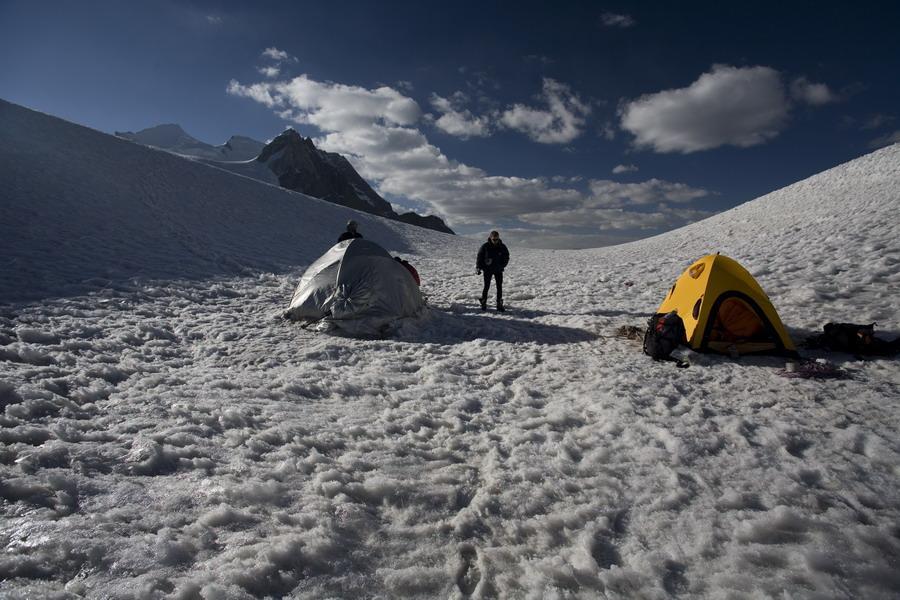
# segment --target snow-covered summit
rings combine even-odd
[[[184,131],[179,124],[163,124],[138,131],[137,133],[127,132],[115,132],[116,136],[145,145],[167,150],[177,154],[221,161],[246,161],[257,157],[266,144],[245,136],[234,135],[224,144],[216,146],[197,140]]]
[[[900,551],[900,382],[896,361],[803,351],[809,357],[831,360],[848,374],[840,380],[797,380],[778,376],[783,363],[772,357],[732,359],[680,351],[689,369],[649,361],[637,344],[614,334],[622,325],[643,325],[682,269],[703,254],[718,251],[738,259],[758,279],[797,342],[829,321],[877,321],[881,334],[900,334],[900,221],[900,146],[888,147],[681,230],[621,246],[583,251],[534,251],[513,247],[505,283],[508,314],[478,311],[474,258],[481,241],[445,235],[326,203],[0,102],[0,180],[0,545],[0,596],[14,598],[640,598],[897,598]],[[429,319],[409,324],[390,339],[362,340],[316,334],[279,319],[301,274],[333,241],[351,215],[365,236],[415,264],[430,304]]]

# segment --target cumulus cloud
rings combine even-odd
[[[612,174],[619,174],[632,172],[636,172],[639,170],[638,167],[632,164],[625,165],[623,164],[619,164],[612,169]]]
[[[542,227],[527,228],[516,227],[514,228],[502,228],[500,232],[503,239],[507,245],[519,247],[554,249],[584,249],[623,243],[634,240],[634,235],[620,230],[593,231],[589,232],[553,229]],[[470,236],[482,241],[487,236],[488,230]]]
[[[526,214],[521,215],[522,222],[548,227],[564,228],[556,233],[561,236],[567,228],[567,234],[577,236],[587,229],[608,237],[610,231],[624,237],[619,241],[624,241],[625,232],[654,230],[661,231],[673,229],[712,216],[714,212],[678,207],[661,204],[646,210],[629,210],[625,208],[615,208],[584,206],[571,210]],[[636,235],[627,233],[627,239],[635,239]]]
[[[809,82],[805,77],[800,77],[792,81],[790,88],[791,97],[795,100],[814,106],[819,106],[835,102],[838,98],[829,88],[826,84]]]
[[[649,205],[662,202],[673,203],[683,203],[705,197],[711,194],[707,190],[700,188],[695,188],[682,183],[676,183],[654,178],[646,181],[634,183],[621,183],[609,180],[590,180],[589,185],[591,196],[587,201],[587,206],[622,208],[620,207]]]
[[[487,117],[476,117],[467,109],[463,107],[468,98],[461,92],[457,92],[450,98],[445,98],[433,93],[430,100],[432,105],[441,115],[433,124],[446,133],[465,139],[472,137],[484,137],[490,134],[489,121]]]
[[[900,143],[900,130],[898,130],[879,137],[868,143],[869,147],[875,149],[891,145],[896,143]]]
[[[263,67],[258,67],[257,69],[260,73],[269,78],[273,78],[277,77],[280,73],[280,68],[276,66],[267,66]]]
[[[564,176],[558,175],[550,178],[550,182],[551,181],[558,184],[571,184],[578,183],[583,181],[583,177],[579,176]]]
[[[894,116],[878,113],[870,116],[862,123],[861,128],[863,130],[871,130],[878,129],[891,123],[896,120]]]
[[[693,209],[678,209],[664,205],[660,205],[648,211],[635,211],[622,208],[582,207],[572,210],[547,212],[521,215],[521,221],[528,223],[532,223],[546,227],[566,227],[580,229],[588,228],[603,232],[615,231],[656,230],[669,230],[708,217],[715,213]]]
[[[316,127],[322,135],[314,140],[320,148],[345,155],[364,178],[376,183],[380,192],[406,198],[429,207],[458,226],[501,221],[532,223],[545,227],[585,225],[579,221],[589,214],[594,236],[601,231],[634,227],[668,226],[672,222],[652,213],[664,214],[659,208],[648,213],[646,205],[655,202],[686,202],[692,198],[702,197],[706,192],[681,184],[655,180],[638,184],[620,184],[602,181],[589,181],[590,194],[575,188],[576,180],[529,178],[491,175],[481,169],[451,160],[417,128],[424,120],[418,103],[390,86],[372,88],[317,81],[302,75],[286,81],[265,81],[247,85],[231,80],[227,93],[260,102],[286,119]],[[453,109],[452,101],[438,97],[432,99],[440,107]],[[630,214],[635,206],[638,214]]]
[[[345,131],[366,128],[374,124],[399,125],[411,125],[421,117],[421,110],[416,102],[390,87],[385,86],[370,90],[361,87],[314,81],[304,74],[287,81],[259,83],[245,86],[232,79],[228,87],[229,94],[251,98],[270,107],[279,106],[292,110],[291,119],[299,123],[315,125],[324,131]]]
[[[600,135],[606,140],[611,141],[615,139],[616,135],[616,130],[614,125],[612,121],[607,121],[600,127],[599,131]]]
[[[274,47],[269,47],[262,52],[262,56],[278,61],[285,60],[289,59],[289,54],[285,51],[280,50]]]
[[[789,104],[780,75],[776,70],[761,66],[740,68],[724,65],[714,65],[711,71],[702,75],[688,87],[645,95],[624,105],[620,113],[622,128],[634,134],[637,147],[649,147],[658,152],[676,152],[689,153],[728,145],[747,147],[760,144],[778,135],[787,121]]]
[[[601,15],[601,21],[603,25],[609,27],[627,28],[637,24],[634,18],[628,15],[607,12]]]
[[[520,104],[516,104],[501,115],[500,122],[506,127],[523,132],[534,140],[543,143],[568,143],[581,135],[586,117],[591,111],[590,106],[580,100],[578,96],[571,91],[569,87],[550,78],[544,78],[543,83],[542,98],[547,104],[547,109],[537,109]]]
[[[537,54],[529,54],[524,57],[524,60],[527,62],[537,63],[546,66],[553,64],[555,60],[545,55]]]
[[[286,81],[254,83],[248,86],[232,80],[227,88],[228,94],[250,98],[274,110],[283,117],[299,123],[313,125],[323,132],[323,136],[315,140],[318,147],[347,156],[364,177],[376,181],[381,191],[426,203],[458,224],[482,222],[487,219],[512,218],[525,210],[540,211],[576,205],[583,194],[576,190],[549,187],[544,180],[489,175],[480,169],[450,160],[414,126],[421,119],[422,111],[416,102],[390,87],[371,89],[328,82],[318,82],[304,75]]]

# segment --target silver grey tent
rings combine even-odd
[[[379,245],[364,239],[359,238],[339,242],[309,267],[300,280],[285,316],[296,321],[331,323],[351,335],[376,335],[382,332],[385,326],[399,318],[417,316],[425,307],[424,300],[415,281],[408,270]]]

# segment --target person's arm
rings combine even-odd
[[[505,268],[509,262],[510,256],[508,249],[504,244],[501,250],[502,262],[502,267],[500,268]]]
[[[483,244],[479,250],[477,255],[476,264],[476,270],[479,271],[484,269],[485,246]]]

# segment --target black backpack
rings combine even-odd
[[[874,332],[875,323],[865,325],[850,323],[837,323],[829,322],[824,327],[824,333],[814,338],[811,346],[818,347],[832,351],[843,352],[860,355],[890,356],[900,352],[900,337],[891,342],[875,337]]]
[[[649,319],[643,342],[643,352],[655,360],[664,360],[668,359],[673,350],[681,344],[686,343],[686,334],[683,322],[679,315],[674,311],[667,313],[656,313]]]

